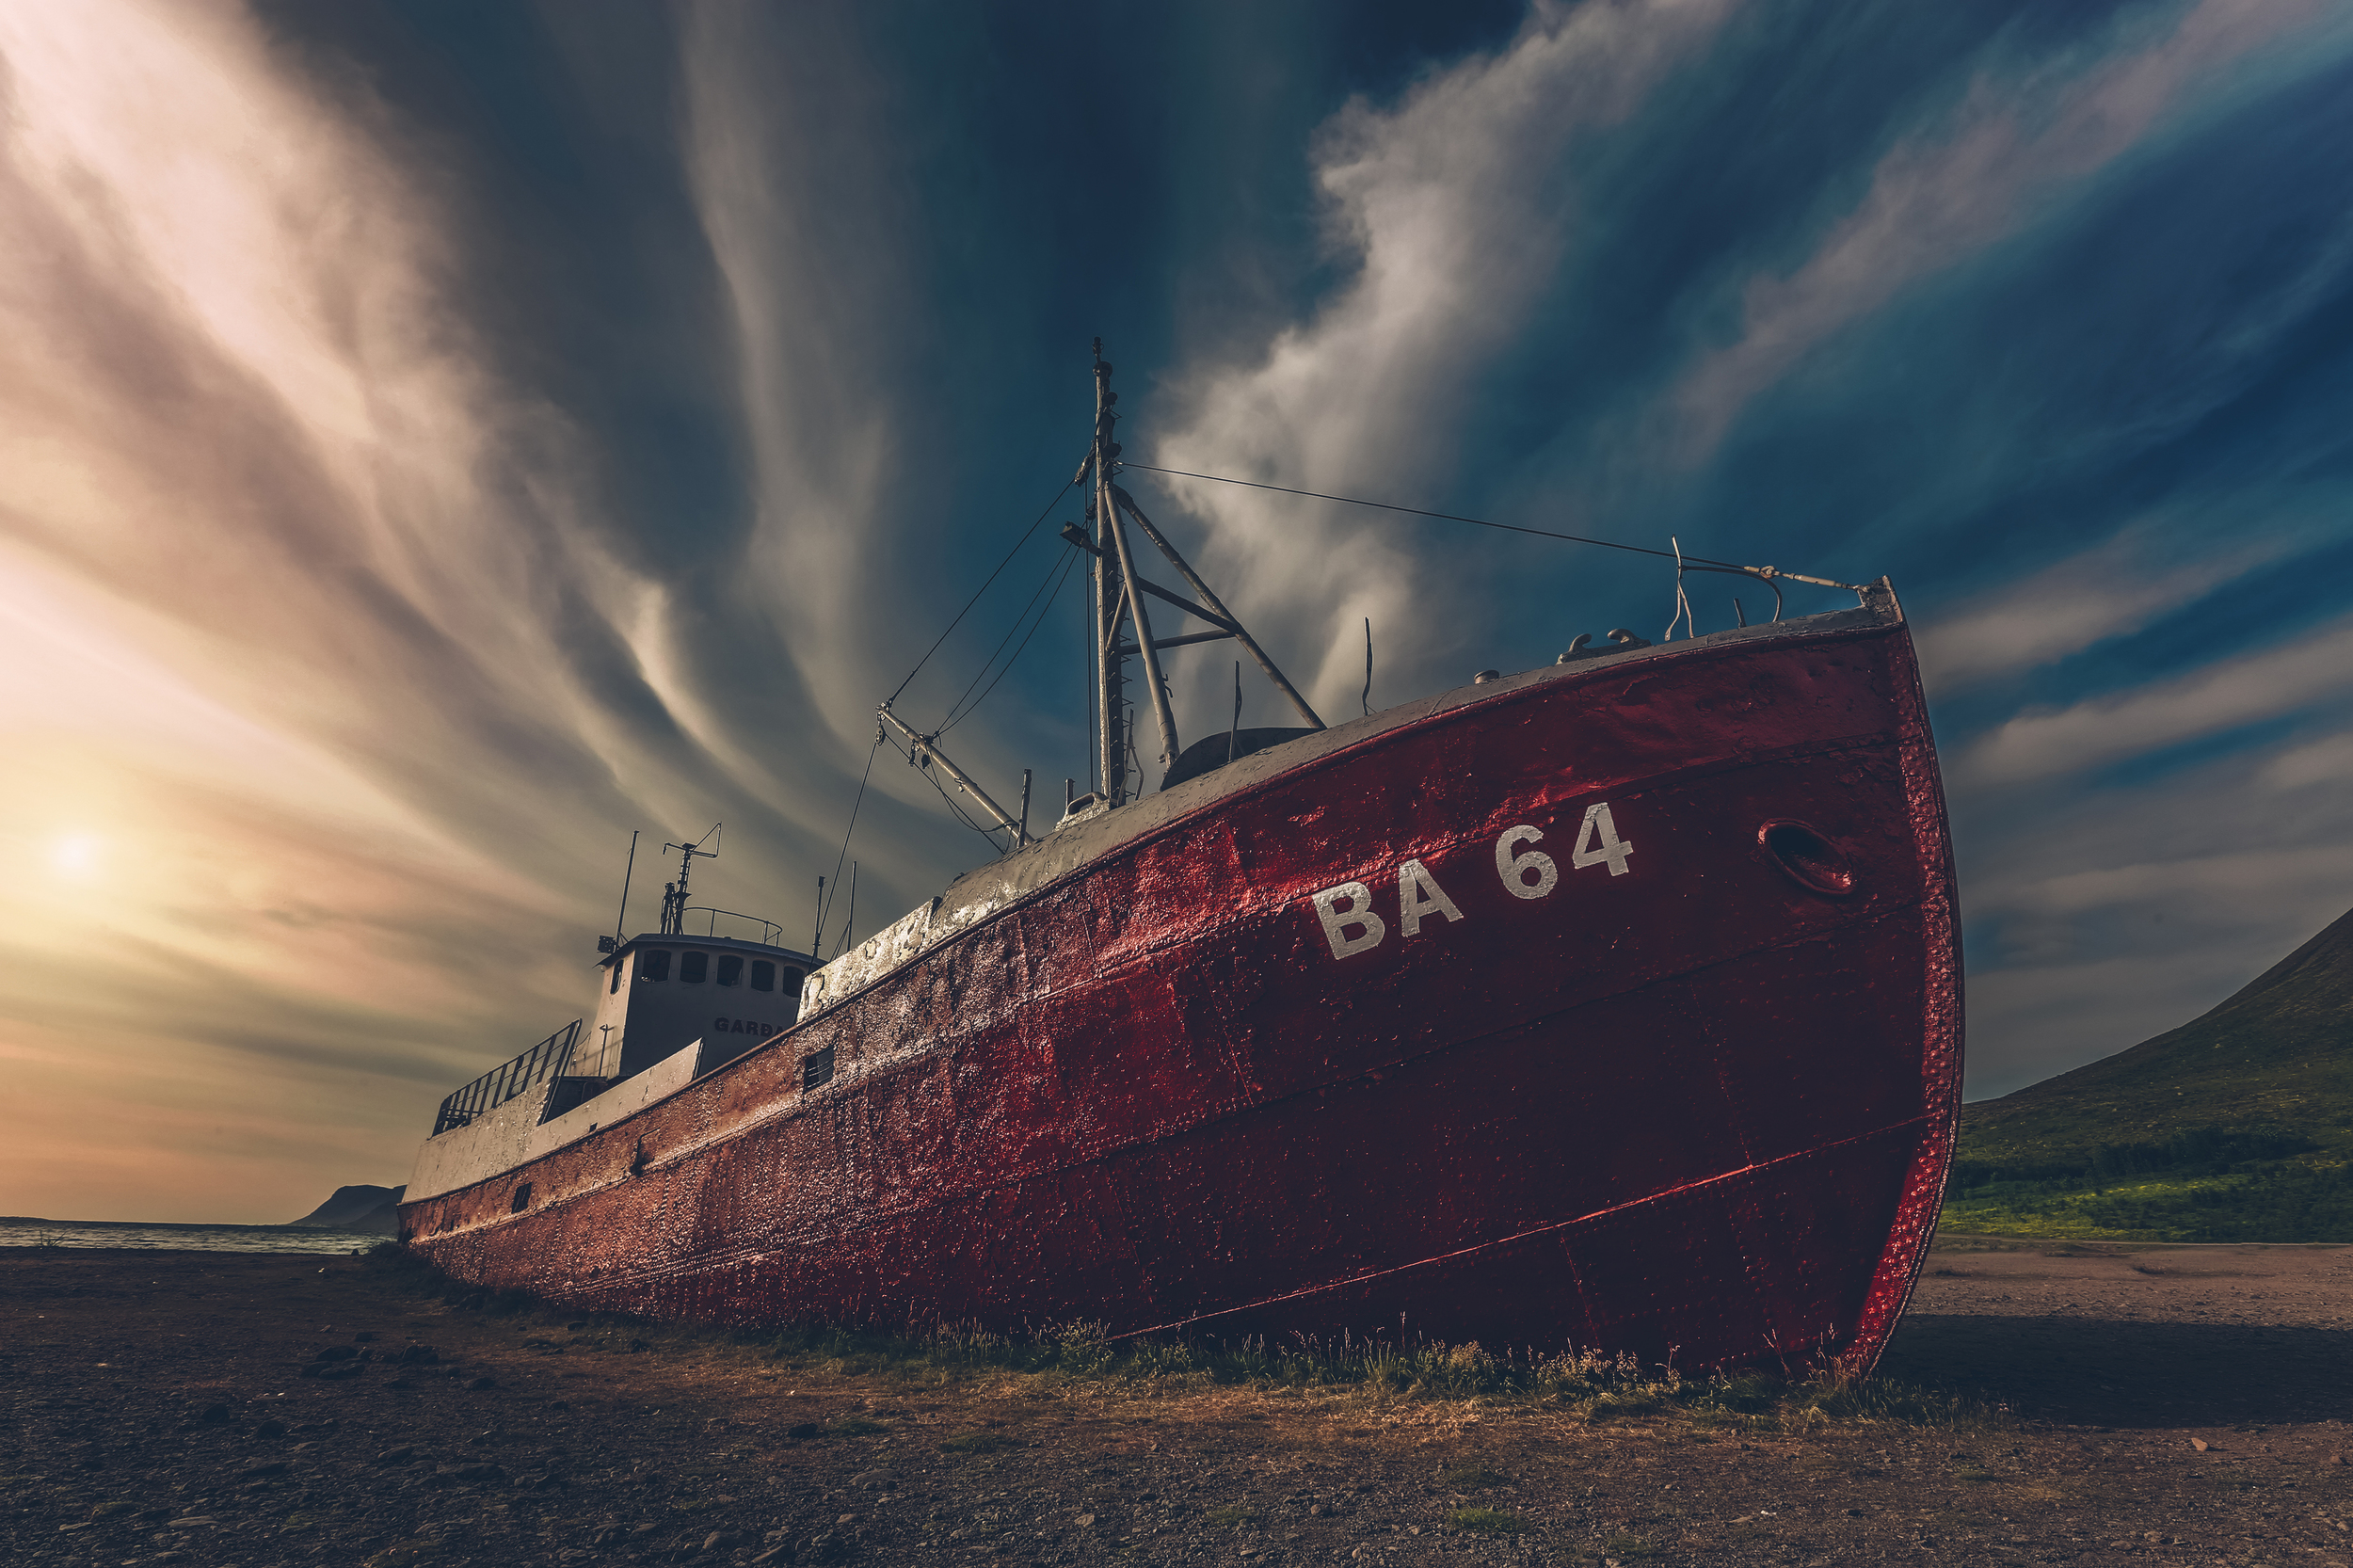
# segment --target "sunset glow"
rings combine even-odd
[[[0,734],[2,1071],[27,1116],[0,1155],[0,1211],[73,1218],[288,1220],[344,1182],[401,1182],[440,1095],[584,1012],[633,830],[644,829],[627,925],[651,925],[660,844],[724,820],[727,849],[696,888],[807,938],[816,878],[856,859],[862,936],[995,852],[946,813],[923,774],[872,749],[875,711],[1047,506],[1044,524],[899,700],[911,724],[941,721],[1061,558],[1055,496],[1086,436],[1089,340],[1119,361],[1128,459],[1860,579],[1893,573],[1929,663],[1962,862],[1975,1093],[1998,1092],[2126,1045],[2202,1010],[2353,903],[2353,656],[2345,420],[2353,19],[2297,0],[2204,0],[2063,16],[2015,4],[1925,23],[1916,9],[1669,5],[956,11],[909,30],[857,7],[251,8],[227,0],[0,0]],[[1373,622],[1376,707],[1553,659],[1576,633],[1665,625],[1674,575],[1650,560],[1134,470],[1129,482],[1326,713],[1356,714]],[[978,777],[1088,789],[1079,614],[1066,596],[954,746]],[[1186,733],[1229,722],[1233,657],[1214,648],[1171,658]],[[1707,631],[1736,614],[1715,580],[1692,585]]]

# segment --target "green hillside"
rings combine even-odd
[[[1967,1106],[1943,1223],[1947,1231],[2145,1240],[2353,1240],[2353,913],[2348,913],[2231,998],[2200,1017],[2136,1047],[2000,1098]]]

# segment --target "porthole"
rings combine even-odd
[[[1845,897],[1856,890],[1856,878],[1846,855],[1826,837],[1808,824],[1792,821],[1777,821],[1765,823],[1758,830],[1758,841],[1768,857],[1785,874],[1812,891],[1833,897]]]
[[[520,1213],[529,1207],[534,1185],[528,1181],[520,1184],[515,1189],[510,1201],[510,1213]]]

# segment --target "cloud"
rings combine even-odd
[[[609,684],[584,679],[571,640],[584,623],[661,642],[661,598],[603,551],[584,443],[550,404],[508,380],[454,282],[463,258],[434,171],[355,80],[322,93],[241,8],[204,0],[161,8],[94,1],[0,8],[0,584],[13,657],[0,675],[9,766],[0,776],[0,920],[13,935],[0,1048],[84,1077],[77,1105],[148,1083],[197,1101],[192,1064],[214,1062],[240,1105],[212,1150],[252,1183],[193,1179],[240,1218],[275,1219],[327,1179],[396,1179],[411,1159],[437,1071],[462,1075],[542,1035],[583,983],[572,907],[582,832],[629,821],[616,773],[685,799]],[[155,1164],[90,1133],[40,1180],[84,1193],[79,1212],[153,1213]],[[344,1085],[338,1136],[255,1165],[246,1138],[257,1118],[293,1128],[316,1114],[321,1090],[285,1064],[292,1051]],[[393,1072],[389,1093],[358,1091],[375,1064]],[[60,859],[67,839],[104,852]]]
[[[2099,544],[2035,573],[2002,585],[1914,629],[1924,679],[1932,692],[1944,696],[2000,676],[2038,667],[2142,627],[2292,552],[2296,543],[2284,535],[2236,540],[2233,548],[2187,563],[2166,559],[2181,552],[2149,526],[2136,525]]]
[[[2264,783],[2281,791],[2299,790],[2322,783],[2343,785],[2353,780],[2353,736],[2341,734],[2295,747],[2277,756],[2262,774]]]
[[[1525,28],[1506,48],[1432,74],[1391,107],[1355,102],[1324,129],[1314,156],[1331,245],[1350,278],[1308,320],[1278,332],[1249,363],[1193,366],[1170,377],[1187,415],[1156,423],[1153,463],[1304,488],[1407,499],[1441,493],[1454,483],[1467,454],[1459,413],[1469,381],[1525,328],[1531,305],[1551,285],[1578,213],[1553,178],[1567,148],[1625,121],[1667,74],[1703,51],[1732,7],[1707,0],[1533,8]],[[1446,629],[1444,577],[1380,524],[1333,520],[1327,507],[1170,480],[1173,494],[1209,523],[1211,580],[1238,584],[1228,598],[1240,613],[1289,616],[1292,675],[1327,712],[1345,712],[1362,680],[1360,643],[1346,631],[1370,616],[1383,641],[1385,677],[1410,691],[1429,678],[1431,660],[1461,644],[1468,628]]]
[[[2091,768],[2343,697],[2353,663],[2353,617],[2341,617],[2325,628],[2281,647],[2229,659],[2175,678],[2078,702],[2057,712],[2034,712],[2009,720],[1968,749],[1953,771],[1971,786],[2007,785]]]
[[[1684,427],[1683,445],[1693,457],[1709,451],[1750,401],[1834,333],[1880,310],[1920,280],[1948,270],[2021,228],[2062,185],[2086,179],[2118,159],[2229,66],[2325,14],[2312,0],[2199,0],[2166,35],[2144,48],[2098,59],[2082,72],[2046,68],[2006,82],[1986,72],[1941,123],[1897,145],[1880,158],[1862,200],[1785,276],[1754,276],[1742,290],[1742,325],[1737,341],[1710,354],[1686,374],[1672,397]]]

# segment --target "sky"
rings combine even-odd
[[[1088,787],[1080,594],[1056,535],[1091,420],[1090,340],[1115,363],[1128,458],[1859,581],[1892,575],[1920,641],[1961,867],[1973,1098],[2009,1091],[2186,1021],[2353,904],[2353,9],[2314,0],[1806,5],[1720,1],[905,4],[440,0],[0,0],[0,1078],[12,1111],[0,1211],[86,1219],[282,1222],[346,1182],[400,1183],[441,1095],[588,1010],[597,935],[613,929],[632,830],[641,832],[627,928],[653,927],[663,845],[726,825],[695,902],[773,918],[805,943],[856,807],[856,930],[868,934],[995,852],[873,736],[878,700],[929,729],[991,789]],[[1326,715],[1355,712],[1371,620],[1376,708],[1550,659],[1578,632],[1665,629],[1674,578],[1648,558],[1130,470],[1128,486]],[[1225,727],[1232,658],[1214,645],[1171,656],[1180,733]],[[1699,630],[1732,624],[1731,579],[1696,580]],[[1243,724],[1288,722],[1254,677]],[[1852,600],[1793,587],[1793,614]]]

